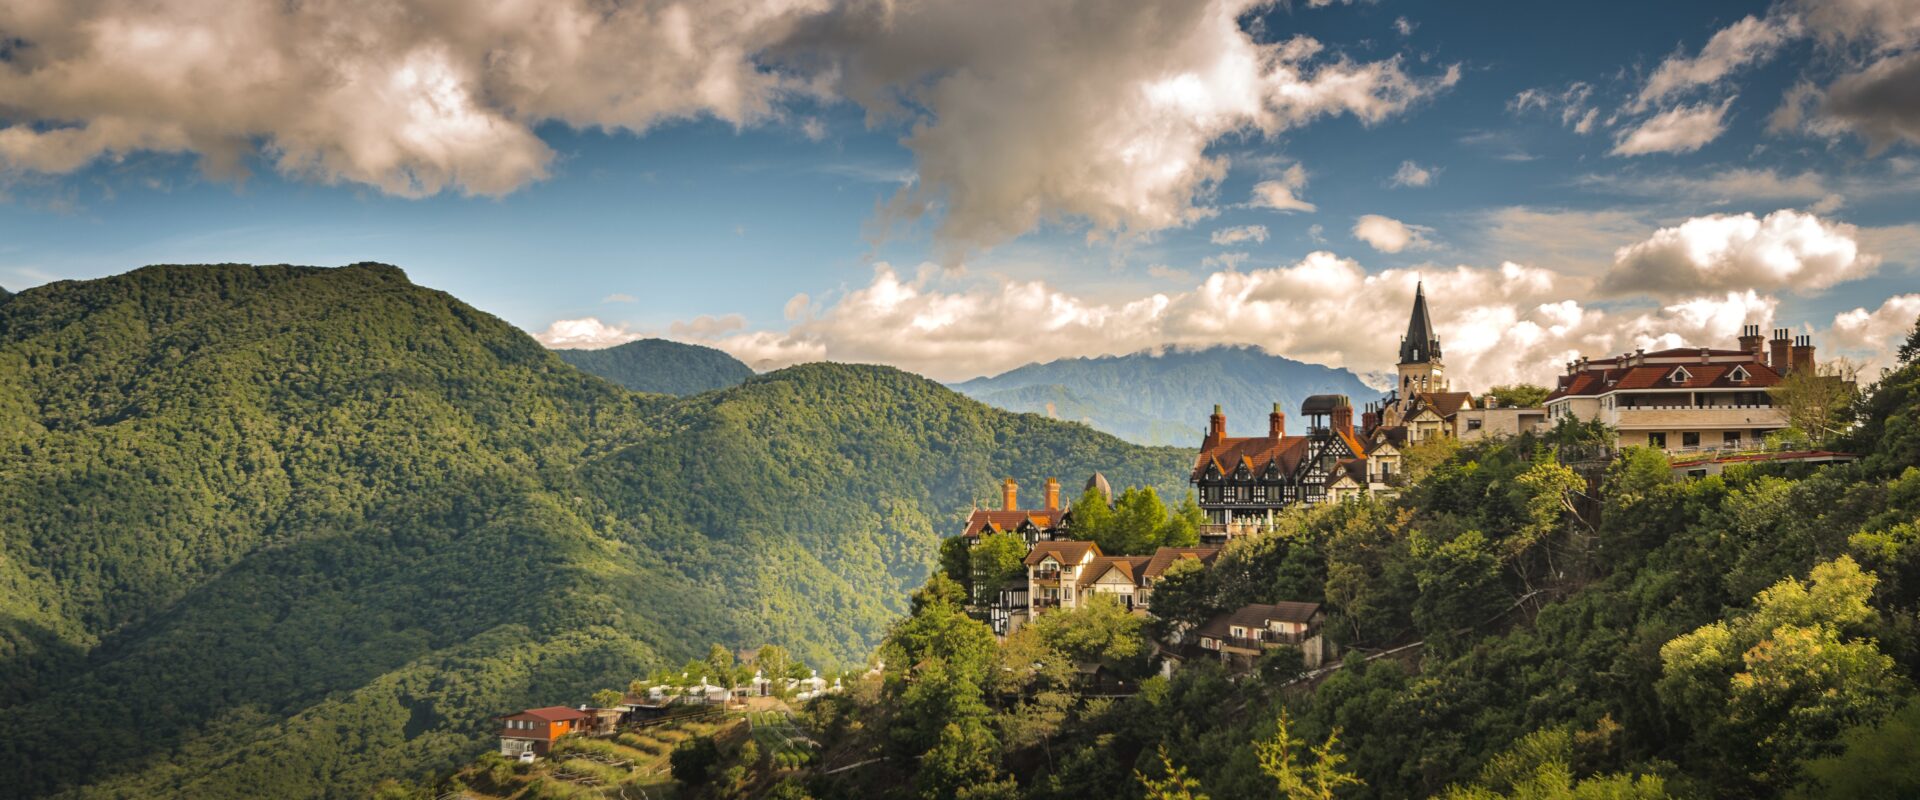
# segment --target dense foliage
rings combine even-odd
[[[1296,361],[1251,347],[1222,346],[1202,349],[1181,349],[1116,356],[1064,359],[1026,366],[995,376],[978,378],[954,385],[956,389],[987,404],[1015,411],[1032,412],[1085,423],[1093,427],[1142,444],[1195,446],[1204,433],[1213,404],[1221,404],[1228,417],[1231,435],[1264,435],[1273,403],[1296,420],[1302,400],[1314,394],[1344,394],[1359,402],[1381,394],[1347,370]]]
[[[885,686],[875,697],[836,699],[859,724],[840,724],[833,747],[849,756],[893,743],[892,760],[816,787],[818,797],[930,797],[956,773],[1016,797],[1612,797],[1920,796],[1912,755],[1920,698],[1913,681],[1920,655],[1920,364],[1887,374],[1853,409],[1859,417],[1835,445],[1864,455],[1858,463],[1817,468],[1788,465],[1733,467],[1722,476],[1676,480],[1663,454],[1631,447],[1610,462],[1584,459],[1600,432],[1584,428],[1441,449],[1399,500],[1352,502],[1284,516],[1274,531],[1233,542],[1211,569],[1171,569],[1154,591],[1156,622],[1130,631],[1094,611],[1044,615],[991,652],[978,652],[982,629],[934,602],[897,628]],[[1335,670],[1305,677],[1283,648],[1246,675],[1230,676],[1209,659],[1190,660],[1170,679],[1146,676],[1134,657],[1148,641],[1247,602],[1323,601],[1333,615],[1324,629],[1345,651]],[[940,642],[969,642],[962,670],[900,635],[937,626]],[[992,755],[956,763],[940,754],[949,727]],[[1090,666],[1137,687],[1131,692],[1085,677]],[[960,701],[910,706],[910,699],[935,697]],[[1553,444],[1580,457],[1563,464]]]
[[[713,348],[658,339],[643,339],[599,350],[556,350],[555,354],[562,360],[582,370],[614,382],[633,391],[685,396],[739,385],[755,375],[750,367],[725,353]]]
[[[436,775],[482,749],[494,715],[529,705],[569,703],[694,657],[715,640],[737,648],[780,642],[798,659],[826,667],[861,663],[928,573],[937,538],[1008,471],[1025,481],[1100,471],[1142,485],[1178,480],[1186,452],[1140,448],[1074,425],[989,409],[921,378],[885,368],[821,364],[789,369],[691,399],[634,394],[570,367],[515,328],[377,264],[333,268],[157,266],[100,281],[50,283],[0,303],[0,708],[11,724],[0,744],[0,784],[25,795],[250,797],[359,796],[380,777]]]

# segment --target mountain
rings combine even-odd
[[[612,381],[630,390],[684,396],[737,385],[754,376],[753,369],[718,349],[658,339],[644,339],[600,350],[555,350],[560,359],[584,371]]]
[[[1102,470],[1117,483],[1177,485],[1191,451],[1138,447],[1082,427],[988,408],[919,377],[888,368],[820,364],[787,369],[689,399],[632,393],[572,368],[516,328],[378,264],[345,267],[155,266],[99,281],[49,283],[0,303],[0,711],[11,723],[0,743],[0,784],[23,796],[359,797],[378,777],[434,775],[483,751],[492,716],[513,707],[568,701],[705,652],[706,646],[779,643],[821,667],[859,665],[931,567],[937,539],[1005,472],[1028,484]]]
[[[1080,422],[1141,444],[1191,446],[1202,436],[1213,404],[1222,404],[1235,435],[1263,434],[1271,407],[1277,401],[1290,416],[1297,415],[1302,400],[1314,394],[1347,394],[1358,405],[1381,394],[1347,370],[1296,361],[1252,347],[1221,346],[1090,358],[1063,359],[1044,364],[1031,364],[996,376],[976,378],[952,387],[979,401],[1008,410],[1036,413]]]

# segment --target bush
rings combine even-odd
[[[701,785],[711,779],[714,768],[720,760],[719,748],[711,737],[698,737],[676,746],[670,756],[670,767],[673,778],[687,785]]]

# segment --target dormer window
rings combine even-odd
[[[1733,382],[1746,382],[1750,376],[1743,366],[1735,366],[1729,376],[1729,380]]]
[[[1677,367],[1668,377],[1669,381],[1676,384],[1682,384],[1692,380],[1691,374],[1682,367]]]

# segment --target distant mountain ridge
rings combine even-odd
[[[642,339],[608,348],[595,350],[554,350],[555,354],[571,365],[634,391],[685,396],[738,385],[756,374],[750,367],[724,352],[713,348],[661,339]]]
[[[1013,411],[1037,413],[1080,422],[1139,444],[1193,446],[1200,438],[1214,403],[1222,404],[1232,434],[1264,433],[1268,414],[1276,401],[1290,417],[1297,416],[1301,401],[1314,394],[1347,394],[1357,406],[1382,394],[1350,371],[1277,356],[1253,346],[1218,346],[1087,358],[1072,358],[1027,365],[996,376],[974,378],[951,387],[983,403]]]

